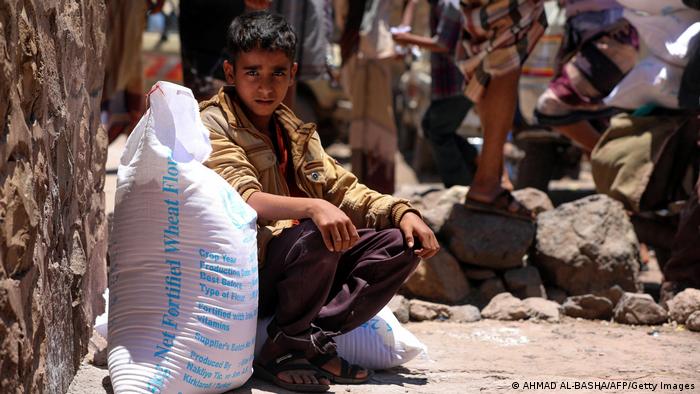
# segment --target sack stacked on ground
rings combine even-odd
[[[207,130],[201,123],[196,102],[190,90],[174,84],[158,82],[149,95],[150,108],[129,137],[119,168],[114,223],[110,247],[111,259],[108,336],[109,348],[108,364],[114,393],[222,393],[242,385],[251,375],[257,316],[257,286],[256,214],[222,178],[201,164],[211,151]]]
[[[634,109],[650,104],[674,109],[679,108],[678,96],[684,70],[689,60],[691,42],[700,32],[700,11],[687,8],[679,1],[651,1],[627,0],[620,3],[625,6],[624,16],[638,31],[641,39],[649,50],[650,55],[639,62],[605,99],[605,103],[610,106],[627,109]]]
[[[678,96],[684,69],[664,62],[655,56],[650,56],[637,63],[627,76],[617,85],[605,100],[606,105],[613,107],[634,110],[648,104],[652,104],[666,108],[675,109],[679,107]]]
[[[628,9],[651,15],[666,15],[680,11],[692,9],[681,0],[616,0],[619,4]]]
[[[426,346],[415,337],[412,333],[402,326],[388,307],[384,307],[374,318],[348,333],[335,337],[338,354],[351,363],[360,365],[366,368],[375,369],[386,369],[404,364],[427,351]],[[266,330],[272,318],[259,321],[257,329],[257,340],[255,352],[257,356],[268,335]]]

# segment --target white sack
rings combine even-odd
[[[626,8],[643,12],[653,15],[665,15],[680,10],[686,10],[691,9],[685,5],[682,0],[617,0],[619,4]]]
[[[678,109],[678,96],[683,72],[683,68],[667,64],[653,56],[649,56],[637,64],[613,90],[604,100],[607,106],[633,110],[648,104],[654,104],[667,108]]]
[[[662,15],[642,15],[636,12],[626,9],[623,15],[637,30],[641,39],[652,54],[673,65],[684,67],[688,61],[690,40],[700,32],[700,11],[689,9]]]
[[[427,347],[409,331],[401,325],[388,307],[384,307],[374,318],[348,333],[335,337],[339,356],[354,364],[371,369],[386,369],[404,364],[427,351]],[[258,322],[257,333],[257,340],[255,352],[257,356],[268,335],[266,329],[272,318],[267,318]]]
[[[257,316],[258,279],[257,274],[256,214],[222,178],[201,163],[211,151],[207,131],[200,119],[197,104],[189,89],[170,83],[158,82],[149,95],[150,108],[130,135],[119,167],[113,230],[110,248],[111,260],[108,326],[109,357],[108,362],[114,393],[222,393],[242,385],[251,375]]]

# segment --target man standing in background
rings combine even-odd
[[[352,151],[351,161],[353,170],[360,182],[381,193],[390,194],[394,193],[395,171],[395,157],[397,150],[397,130],[393,111],[391,65],[395,54],[394,43],[389,29],[392,1],[388,0],[335,0],[336,24],[341,28],[341,52],[343,60],[342,77],[343,86],[349,93],[353,106],[349,135],[349,140]]]
[[[463,15],[460,9],[459,0],[430,0],[430,26],[432,37],[423,37],[407,32],[398,32],[393,35],[395,42],[402,45],[415,45],[431,51],[431,103],[423,117],[422,127],[431,145],[436,165],[442,180],[446,187],[471,184],[476,168],[477,150],[456,132],[473,104],[463,95],[464,77],[453,61],[463,22]],[[408,26],[413,20],[413,10],[418,0],[411,0],[404,13],[403,25]]]

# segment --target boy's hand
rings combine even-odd
[[[415,251],[416,255],[424,259],[427,259],[433,256],[439,251],[440,247],[438,242],[433,232],[423,221],[419,216],[409,211],[408,213],[404,214],[399,224],[399,227],[403,234],[407,243],[411,249],[414,245],[414,236],[417,237],[421,244],[421,248]]]
[[[309,216],[321,232],[325,244],[328,249],[333,252],[339,252],[347,250],[359,240],[359,236],[355,227],[350,219],[344,212],[334,205],[322,199],[314,199],[309,214]]]

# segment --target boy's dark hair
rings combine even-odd
[[[231,60],[235,61],[238,54],[242,52],[247,52],[257,49],[262,49],[268,51],[282,50],[292,62],[295,56],[297,38],[295,33],[284,17],[270,13],[266,11],[255,11],[257,12],[246,13],[235,18],[229,26],[226,38],[226,43],[228,54]]]

